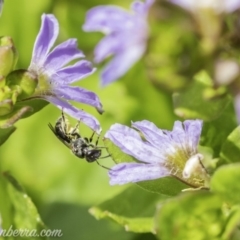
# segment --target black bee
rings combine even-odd
[[[79,126],[79,121],[74,128],[71,127],[67,118],[66,119],[62,110],[62,114],[61,117],[59,117],[55,125],[55,127],[54,128],[50,122],[48,125],[49,127],[61,142],[63,142],[66,146],[70,148],[70,146],[73,140],[75,140],[82,137],[80,135],[77,131]]]
[[[95,162],[95,161],[101,166],[105,168],[107,168],[99,164],[97,160],[103,158],[109,157],[110,156],[101,157],[102,151],[101,149],[106,147],[100,147],[96,145],[98,145],[99,135],[94,145],[92,142],[95,133],[94,131],[92,135],[90,138],[82,137],[78,131],[78,126],[79,128],[80,121],[74,126],[76,127],[71,127],[68,120],[62,111],[62,115],[61,116],[57,121],[55,125],[55,127],[54,128],[50,122],[48,125],[49,127],[58,139],[62,142],[71,150],[73,154],[79,158],[86,159],[87,162]]]

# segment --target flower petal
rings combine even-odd
[[[137,129],[142,132],[147,141],[151,143],[153,145],[157,144],[158,146],[163,139],[167,135],[164,135],[163,131],[156,127],[156,125],[149,121],[145,120],[141,121],[135,122],[132,122],[132,127],[136,128]]]
[[[226,7],[225,5],[226,12],[232,12],[240,8],[240,1],[238,0],[225,0],[225,3]]]
[[[158,164],[150,164],[130,163],[122,163],[116,165],[109,171],[110,183],[112,185],[118,184],[120,185],[132,182],[132,183],[141,181],[152,180],[168,176],[170,175],[170,172],[164,167]]]
[[[127,136],[128,135],[129,135],[134,138],[138,140],[142,141],[142,139],[139,134],[138,132],[131,128],[127,126],[116,123],[115,125],[114,123],[106,133],[105,136],[107,138],[109,138],[109,133],[112,132],[119,132]]]
[[[155,0],[147,0],[144,2],[138,0],[134,1],[131,5],[131,9],[135,12],[141,15],[146,15],[148,12],[150,7],[151,7]]]
[[[195,151],[197,151],[197,148],[199,141],[202,129],[202,120],[187,120],[183,122],[187,138],[188,146]]]
[[[146,46],[144,41],[142,44],[139,44],[126,49],[122,52],[117,54],[103,70],[102,74],[101,75],[102,79],[101,83],[103,87],[114,81],[118,79],[124,75],[135,63],[137,61],[141,58],[145,50]]]
[[[97,119],[91,115],[85,112],[74,107],[70,104],[67,102],[55,97],[49,96],[44,96],[44,99],[55,105],[60,109],[62,110],[62,108],[64,112],[68,114],[72,117],[82,122],[91,128],[91,129],[99,134],[101,132],[101,128],[99,123]]]
[[[159,149],[159,151],[163,153],[174,154],[176,150],[175,147],[176,147],[171,137],[171,132],[165,131],[167,130],[163,131],[161,129],[157,128],[155,124],[146,120],[141,121],[132,123],[132,126],[142,132],[142,133],[148,142],[149,142],[158,149]]]
[[[92,63],[88,61],[84,60],[81,60],[79,61],[73,65],[70,65],[62,69],[51,75],[51,81],[53,84],[66,85],[73,83],[86,77],[90,75],[96,71],[96,68],[93,68]]]
[[[171,2],[180,6],[190,11],[196,11],[200,8],[208,8],[212,9],[219,14],[223,12],[225,12],[229,13],[234,11],[240,8],[240,1],[238,0],[206,0],[202,1],[188,0],[170,0]]]
[[[132,156],[140,161],[150,163],[164,163],[166,159],[165,158],[164,156],[156,147],[152,146],[147,142],[143,141],[137,132],[129,127],[118,124],[113,124],[110,129],[105,135],[106,138],[108,138],[124,152]]]
[[[124,47],[124,43],[125,44],[123,39],[124,37],[120,34],[113,34],[105,37],[99,42],[95,48],[94,53],[94,60],[96,63],[100,63],[101,62],[106,58],[115,53],[117,53],[123,51]],[[126,36],[125,39],[127,38]]]
[[[42,22],[40,30],[35,41],[33,51],[31,63],[29,68],[36,68],[36,64],[38,66],[42,66],[50,49],[53,45],[56,40],[57,37],[59,32],[59,27],[58,22],[54,15],[50,14],[43,14],[42,17]]]
[[[90,105],[95,107],[99,113],[102,113],[103,112],[102,105],[98,97],[95,93],[79,87],[64,85],[65,86],[59,85],[61,86],[57,86],[51,90],[58,96],[67,100],[71,100],[86,104]]]
[[[183,123],[180,121],[175,121],[174,124],[173,129],[171,133],[169,133],[171,137],[174,141],[175,143],[180,144],[185,143],[187,139],[186,138],[186,133],[183,127]]]
[[[194,11],[196,7],[196,5],[197,5],[195,0],[171,0],[169,1],[177,5],[178,5],[183,8],[189,11]]]
[[[131,25],[133,15],[132,15],[124,9],[119,7],[113,6],[98,6],[91,9],[87,12],[85,25],[84,23],[83,27],[83,31],[100,31],[107,34],[111,32],[116,32],[120,30],[123,30],[130,25]]]
[[[44,64],[45,69],[48,70],[48,69],[57,71],[59,69],[63,66],[75,59],[84,57],[84,54],[78,48],[76,39],[68,39],[68,40],[62,43],[55,47],[49,55],[48,55]]]

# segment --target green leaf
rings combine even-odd
[[[124,226],[125,230],[130,231],[141,233],[146,232],[155,232],[153,224],[153,217],[155,212],[156,204],[159,200],[163,200],[166,199],[166,196],[151,193],[144,191],[137,187],[133,185],[116,196],[110,200],[106,201],[101,204],[90,209],[90,213],[98,219],[109,218],[115,221],[120,225]]]
[[[16,127],[12,126],[13,127],[6,128],[4,129],[0,128],[0,146],[5,142],[16,129]]]
[[[181,92],[173,94],[174,108],[174,112],[180,117],[187,119],[199,118],[208,121],[215,119],[220,116],[230,102],[230,98],[227,94],[220,97],[213,99],[209,99],[204,97],[205,91],[212,87],[211,83],[211,79],[209,77],[206,72],[201,72],[196,75],[193,83],[191,83],[189,87]]]
[[[203,128],[201,136],[201,145],[207,146],[211,148],[214,152],[213,157],[219,157],[222,146],[228,136],[237,126],[236,119],[236,115],[233,107],[232,104],[229,104],[223,113],[220,117],[210,122],[204,122]]]
[[[222,203],[221,199],[217,196],[211,193],[204,191],[197,192],[190,192],[170,200],[168,202],[161,206],[156,216],[156,226],[158,230],[157,233],[160,239],[188,240],[220,239],[219,236],[221,233],[224,225],[225,219],[224,215],[221,208],[222,207]]]
[[[166,178],[161,178],[159,179],[146,181],[138,182],[137,185],[146,190],[151,192],[168,195],[171,196],[178,194],[180,191],[184,189],[189,188],[189,185],[186,184],[173,177],[164,177]],[[104,143],[107,148],[107,150],[111,156],[115,163],[130,162],[138,162],[135,158],[123,152],[115,145],[108,139],[104,139]]]
[[[240,200],[240,163],[234,163],[232,164],[224,165],[217,169],[212,178],[210,184],[212,191],[218,194],[226,201],[230,203],[235,203],[239,204]]]
[[[36,234],[40,234],[41,230],[46,229],[39,215],[35,206],[32,201],[25,192],[16,180],[9,173],[5,172],[0,177],[0,189],[1,197],[4,192],[4,198],[1,198],[0,203],[0,211],[2,216],[3,224],[2,228],[7,231],[11,228],[12,230],[16,229],[20,230],[21,229],[25,229],[30,231],[32,230],[36,231]],[[29,238],[29,236],[21,236],[23,237],[17,236],[21,239],[36,239],[34,238]],[[48,239],[45,237],[39,237],[39,239]]]
[[[229,163],[236,162],[240,162],[240,126],[239,126],[229,135],[224,143],[223,142],[222,149],[220,155],[222,159]]]
[[[236,240],[240,239],[240,232],[239,228],[240,216],[240,209],[239,205],[234,205],[236,206],[232,207],[228,216],[227,223],[222,234],[222,239],[227,239]]]

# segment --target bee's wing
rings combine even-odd
[[[51,130],[54,134],[63,144],[69,148],[70,148],[70,144],[69,143],[65,141],[57,135],[55,130],[51,123],[48,123],[48,125]]]

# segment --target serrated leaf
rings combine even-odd
[[[40,235],[40,231],[46,228],[45,227],[41,219],[35,206],[32,201],[26,193],[22,188],[15,178],[14,178],[8,173],[6,172],[1,175],[0,180],[1,181],[0,188],[1,186],[0,192],[4,194],[4,200],[0,199],[0,211],[2,215],[3,226],[3,230],[7,232],[9,228],[18,230],[23,229],[30,231],[32,230],[37,232],[35,233]],[[35,239],[34,237],[30,238],[27,236],[17,236],[21,239]],[[42,236],[38,239],[48,239]]]
[[[90,209],[90,213],[98,219],[109,218],[115,221],[119,224],[123,226],[128,231],[136,232],[140,233],[147,232],[155,232],[153,225],[153,217],[155,212],[156,204],[158,201],[166,199],[166,196],[150,193],[142,190],[136,186],[132,185],[132,186],[122,192],[113,198],[101,204]]]
[[[216,171],[211,179],[211,183],[210,184],[212,191],[218,194],[226,201],[230,203],[235,203],[239,204],[240,200],[240,163],[232,163],[234,164],[230,164],[222,166],[216,170]]]
[[[164,177],[166,178],[162,178],[154,180],[144,181],[136,183],[137,185],[146,190],[151,192],[168,195],[171,196],[178,194],[182,190],[190,187],[186,184],[173,177]],[[111,156],[115,163],[130,162],[138,162],[135,158],[123,152],[115,145],[108,139],[104,139],[104,143],[107,148],[107,150]]]
[[[222,148],[220,154],[221,158],[227,162],[230,163],[236,162],[240,162],[240,126],[239,126],[229,135],[224,143],[223,142]]]
[[[12,126],[13,127],[6,128],[4,129],[0,128],[0,146],[7,140],[16,129],[16,127]]]
[[[213,194],[208,192],[203,191],[201,192],[193,192],[185,194],[170,200],[166,203],[160,207],[160,209],[157,214],[156,218],[157,234],[160,239],[188,240],[220,239],[219,237],[222,231],[225,221],[225,217],[221,209],[222,205],[221,199],[217,196]]]
[[[173,95],[174,108],[174,112],[180,117],[187,119],[191,119],[198,118],[208,121],[213,120],[220,116],[230,102],[230,98],[227,94],[220,97],[212,99],[206,99],[204,96],[205,91],[211,87],[210,82],[209,76],[205,72],[201,72],[197,74],[194,80],[188,88],[180,92]]]

